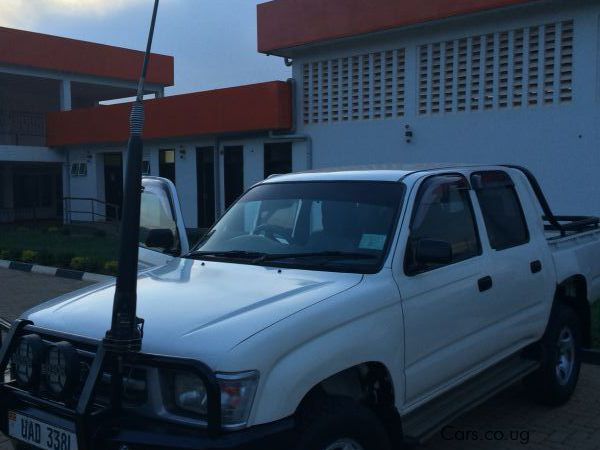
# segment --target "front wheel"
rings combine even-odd
[[[565,304],[558,304],[553,312],[546,332],[540,343],[542,348],[542,365],[538,370],[525,379],[525,385],[539,403],[554,406],[559,406],[567,402],[575,390],[578,381],[581,364],[581,351],[582,337],[580,321],[574,310]]]
[[[298,431],[299,441],[295,450],[390,450],[390,442],[386,430],[375,414],[369,409],[348,398],[340,397],[326,397],[312,402],[300,413],[300,427]]]

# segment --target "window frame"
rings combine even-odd
[[[531,234],[528,221],[524,211],[523,205],[514,181],[508,172],[503,170],[482,170],[471,173],[470,178],[482,217],[490,249],[497,252],[503,251],[529,244],[531,241]],[[503,188],[507,187],[511,189],[516,198],[521,220],[525,227],[526,236],[526,240],[523,242],[500,248],[495,248],[492,243],[487,223],[485,217],[486,215],[479,197],[478,192],[487,189],[494,189],[490,188],[477,187],[478,183],[474,182],[474,177],[485,173],[501,173],[505,175],[508,183],[498,185],[496,188]]]
[[[420,181],[415,198],[412,204],[412,210],[410,214],[410,220],[408,223],[408,231],[405,244],[403,259],[403,266],[404,274],[408,277],[412,277],[423,274],[429,273],[473,259],[482,256],[483,250],[481,239],[480,225],[475,211],[473,199],[469,193],[473,190],[469,180],[465,174],[458,172],[448,172],[446,173],[439,173],[425,177]],[[465,183],[467,194],[468,205],[473,221],[475,235],[477,243],[477,253],[469,258],[427,269],[419,270],[413,270],[409,268],[408,259],[409,243],[411,238],[414,219],[423,194],[423,187],[430,179],[440,177],[447,177],[454,176],[460,178]]]

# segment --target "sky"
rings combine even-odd
[[[175,56],[175,86],[166,90],[167,95],[191,92],[265,81],[288,79],[291,74],[281,58],[259,54],[256,49],[256,5],[266,0],[161,0],[152,52]],[[145,46],[153,4],[153,0],[0,0],[0,26],[15,28],[142,50]]]

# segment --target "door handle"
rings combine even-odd
[[[491,289],[493,285],[493,281],[491,277],[492,276],[486,276],[478,280],[478,287],[480,292],[484,292]]]
[[[531,273],[535,274],[541,272],[542,270],[542,265],[541,261],[537,260],[530,263],[530,265]]]

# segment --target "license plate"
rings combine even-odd
[[[9,411],[8,416],[8,428],[10,437],[38,448],[49,450],[78,450],[76,434],[60,428],[43,422],[28,416],[13,411]]]

